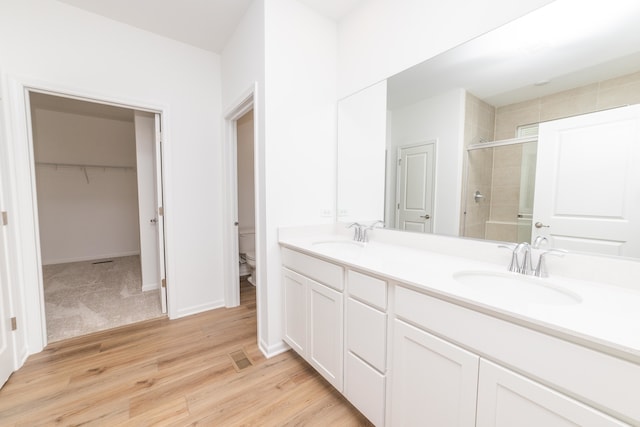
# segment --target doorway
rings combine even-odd
[[[254,225],[255,269],[253,273],[258,317],[262,311],[263,304],[262,300],[264,296],[262,286],[262,260],[264,236],[264,189],[261,184],[264,178],[262,173],[264,161],[259,142],[258,104],[256,100],[257,87],[255,83],[225,112],[224,174],[226,188],[227,188],[224,213],[225,221],[224,232],[225,304],[228,308],[240,305],[240,293],[241,285],[239,263],[239,231],[240,221],[239,216],[238,147],[238,141],[239,121],[251,111],[252,116],[251,125],[245,127],[244,131],[252,133],[253,149],[253,159],[250,166],[253,170],[253,208],[249,208],[253,215]],[[260,321],[258,321],[258,336],[260,336]]]
[[[236,127],[236,152],[237,212],[239,252],[239,274],[241,282],[245,280],[255,287],[255,259],[256,255],[255,234],[255,166],[254,143],[254,119],[253,108],[235,121]]]
[[[161,156],[159,114],[139,111],[130,108],[29,90],[30,127],[38,218],[42,288],[48,343],[160,316],[167,311],[164,283],[164,234],[162,216]]]

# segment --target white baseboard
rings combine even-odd
[[[52,259],[42,260],[42,265],[65,264],[63,263],[80,262],[98,260],[114,258],[129,256],[140,255],[140,251],[133,251],[129,252],[124,252],[108,254],[98,254],[79,257]]]
[[[143,284],[142,288],[142,292],[144,292],[159,289],[159,284],[157,283],[153,283],[149,284]]]
[[[179,318],[188,316],[211,310],[225,307],[224,298],[223,300],[219,300],[206,303],[181,309],[176,312],[176,316],[171,318]]]
[[[266,358],[270,358],[276,356],[289,350],[291,347],[283,341],[280,341],[279,343],[270,346],[260,339],[259,344],[259,348],[260,350]]]

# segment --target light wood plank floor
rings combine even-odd
[[[256,322],[255,289],[244,283],[241,294],[241,306],[231,309],[219,309],[177,320],[157,319],[52,344],[42,352],[30,357],[23,368],[13,374],[0,393],[0,426],[68,425],[107,426],[123,425],[136,426],[184,426],[191,425],[214,426],[282,426],[286,425],[349,426],[369,426],[369,422],[292,350],[266,360],[256,346]],[[237,373],[228,354],[242,348],[254,363]]]

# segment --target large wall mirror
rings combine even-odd
[[[553,246],[579,251],[640,258],[640,242],[630,241],[631,234],[640,237],[640,183],[636,165],[640,163],[640,128],[637,110],[630,106],[640,103],[640,2],[633,0],[614,0],[607,2],[558,0],[523,17],[398,74],[382,82],[338,102],[338,221],[362,221],[383,219],[387,228],[511,242],[530,241],[539,235],[547,237]],[[587,231],[616,223],[614,235],[604,237]],[[623,109],[621,118],[605,112]],[[574,223],[561,230],[570,217]],[[574,230],[578,222],[585,234]],[[540,214],[543,207],[552,213]],[[620,128],[611,124],[625,122]],[[586,223],[585,218],[600,220]]]

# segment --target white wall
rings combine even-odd
[[[258,332],[261,350],[267,354],[274,354],[286,348],[282,341],[280,274],[280,259],[277,234],[278,226],[332,222],[335,205],[336,65],[336,24],[293,0],[255,0],[222,53],[223,91],[223,103],[227,109],[256,81],[258,86],[256,113],[254,117],[258,136],[256,157],[257,169],[258,227],[263,236],[257,236],[258,296]]]
[[[338,32],[338,93],[341,98],[386,78],[518,17],[554,0],[491,0],[479,1],[463,0],[431,1],[409,0],[369,0],[356,9],[340,22]]]
[[[0,6],[0,66],[4,93],[9,93],[10,101],[3,99],[9,109],[12,127],[4,151],[13,159],[12,194],[13,216],[17,217],[17,241],[12,242],[21,252],[19,287],[23,288],[27,311],[25,331],[29,331],[29,352],[38,352],[43,343],[40,302],[37,256],[31,245],[36,238],[30,201],[29,155],[24,134],[24,113],[21,109],[22,85],[40,86],[61,91],[70,91],[132,105],[163,110],[165,149],[165,212],[168,257],[167,270],[168,278],[169,316],[177,317],[221,306],[224,298],[222,267],[221,216],[222,192],[220,128],[220,59],[218,55],[142,31],[52,0],[4,0]]]
[[[332,223],[335,206],[336,148],[336,54],[337,30],[335,22],[321,16],[314,11],[294,0],[266,0],[265,5],[265,70],[266,82],[265,117],[267,125],[265,139],[266,219],[266,257],[268,293],[268,321],[265,333],[270,346],[277,347],[282,339],[281,275],[277,228],[281,226],[326,223]],[[324,216],[326,210],[330,215]]]
[[[277,352],[277,345],[271,347],[266,333],[268,321],[268,290],[266,270],[267,259],[266,242],[264,237],[266,226],[265,197],[265,81],[264,0],[254,0],[250,6],[222,52],[222,97],[225,114],[237,106],[248,90],[253,90],[255,84],[257,91],[254,95],[254,130],[256,151],[254,153],[255,158],[256,224],[256,273],[257,293],[258,339],[261,350],[266,354]],[[227,204],[221,205],[223,216],[230,207],[231,199],[227,199]],[[228,216],[227,221],[234,220]]]
[[[389,155],[396,159],[398,147],[436,140],[436,157],[433,223],[433,233],[455,236],[459,234],[460,198],[462,183],[462,170],[463,146],[465,91],[460,88],[411,105],[391,111],[391,144],[389,144]],[[393,170],[389,171],[392,176],[396,176],[395,165],[393,161]]]
[[[363,224],[384,219],[385,187],[385,165],[387,98],[387,81],[382,81],[338,102],[338,151],[337,178],[340,185],[337,190],[337,204],[339,208],[337,219],[342,222],[359,222]]]
[[[135,140],[134,125],[130,121],[48,110],[39,108],[32,108],[33,136],[38,202],[41,257],[43,265],[139,254],[139,238]],[[47,165],[42,163],[124,166],[132,169],[69,168]]]

